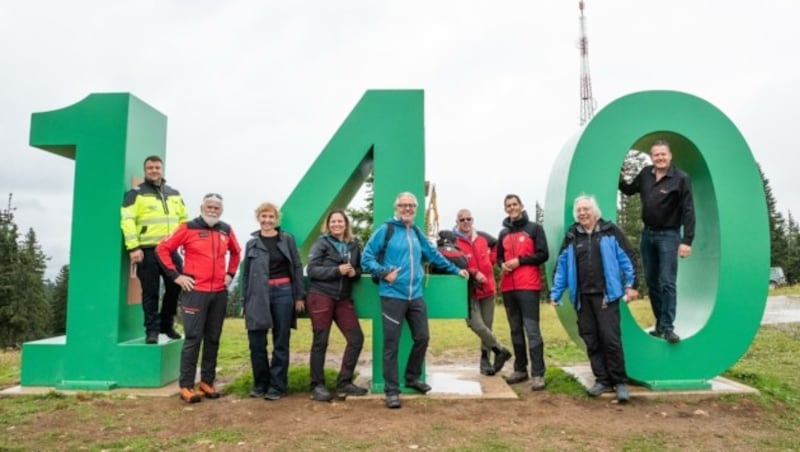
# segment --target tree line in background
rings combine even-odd
[[[7,208],[0,210],[0,348],[17,347],[27,341],[63,334],[65,330],[68,271],[67,265],[63,267],[55,283],[46,280],[44,276],[48,259],[43,252],[32,227],[22,238],[14,220],[14,208],[12,204],[12,195],[9,195]]]
[[[782,213],[777,211],[775,197],[769,184],[769,180],[759,166],[760,175],[762,179],[768,208],[770,236],[770,261],[772,267],[782,267],[788,284],[797,284],[800,280],[800,225],[789,210],[785,219]]]
[[[22,237],[14,221],[14,208],[12,204],[12,195],[9,195],[7,208],[0,210],[0,348],[17,347],[27,341],[64,334],[66,330],[66,313],[69,271],[68,264],[61,268],[54,282],[45,279],[44,275],[48,259],[44,254],[32,228]],[[800,225],[790,211],[785,216],[777,211],[775,198],[767,178],[759,167],[768,207],[771,247],[771,266],[783,268],[788,284],[800,283]],[[636,256],[638,275],[642,274],[638,248],[642,228],[641,219],[641,205],[639,197],[620,195],[617,210],[617,223],[626,234],[633,246]],[[371,175],[367,181],[366,202],[363,207],[346,209],[351,218],[354,234],[364,245],[372,232],[373,223],[374,201],[372,188],[373,180]],[[624,160],[623,171],[625,177],[634,177],[649,161],[648,155],[632,150]],[[234,284],[231,290],[227,315],[233,317],[241,316],[241,297],[239,284]],[[535,205],[535,220],[541,223],[545,213],[537,201]],[[646,284],[643,278],[639,278],[640,292],[646,293]],[[610,215],[606,212],[604,217],[610,219]],[[562,238],[547,238],[558,241]]]

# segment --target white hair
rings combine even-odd
[[[576,223],[578,220],[577,206],[579,202],[584,201],[588,201],[597,219],[601,218],[602,214],[601,210],[597,202],[595,197],[592,195],[585,195],[580,195],[575,198],[573,205],[573,216]]]
[[[418,205],[418,201],[416,197],[413,193],[409,192],[400,192],[396,197],[394,203],[395,207],[396,207],[402,197],[411,197],[414,201],[414,203]]]

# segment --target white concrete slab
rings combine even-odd
[[[761,324],[774,324],[800,322],[800,297],[786,296],[775,296],[767,298],[767,303]]]
[[[711,388],[707,390],[683,390],[655,391],[643,386],[633,384],[629,384],[630,394],[632,398],[642,397],[643,398],[661,398],[693,396],[705,397],[726,394],[758,394],[759,390],[723,377],[717,377],[711,380]],[[562,367],[563,370],[573,376],[587,389],[595,383],[595,378],[588,363],[571,366]],[[616,396],[612,393],[605,393],[601,397],[613,398]]]

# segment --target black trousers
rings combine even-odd
[[[580,294],[581,306],[578,312],[578,327],[579,333],[586,345],[587,353],[596,382],[609,386],[627,382],[621,336],[619,305],[620,301],[609,302],[604,301],[604,294]]]
[[[416,380],[420,378],[422,371],[422,367],[430,339],[426,305],[422,298],[409,301],[395,298],[381,297],[382,321],[384,336],[383,364],[384,392],[388,395],[396,395],[400,392],[398,372],[398,352],[403,320],[408,321],[413,343],[407,362],[405,376],[406,381]]]
[[[142,248],[144,256],[143,261],[137,264],[137,276],[140,281],[142,289],[142,306],[144,314],[144,326],[147,333],[159,333],[168,331],[173,328],[177,307],[178,298],[182,289],[168,277],[158,261],[154,248]],[[176,251],[171,256],[178,272],[182,272],[182,260]],[[159,310],[160,280],[163,280],[165,289],[160,314]]]
[[[528,360],[529,355],[531,366],[531,375],[543,377],[545,373],[544,348],[540,327],[540,310],[539,291],[529,290],[511,290],[503,293],[503,300],[509,325],[511,340],[514,351],[514,371],[521,372],[527,372]],[[526,351],[526,336],[528,345]]]
[[[218,350],[226,311],[228,292],[224,290],[219,292],[200,292],[192,291],[184,294],[182,310],[185,333],[185,339],[181,355],[181,364],[179,380],[179,386],[189,388],[194,387],[197,363],[202,344],[201,373],[201,381],[211,385],[215,382]]]

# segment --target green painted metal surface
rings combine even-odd
[[[144,344],[141,304],[127,304],[129,261],[123,246],[119,224],[121,200],[134,175],[141,176],[144,157],[153,154],[165,157],[166,117],[134,96],[125,93],[91,95],[79,102],[63,109],[32,114],[29,144],[35,147],[75,160],[75,173],[66,336],[23,343],[21,381],[22,386],[54,386],[65,389],[109,389],[115,387],[159,387],[176,379],[182,340],[150,345]]]
[[[376,226],[392,216],[394,199],[399,192],[408,191],[414,193],[420,201],[424,200],[424,93],[420,90],[369,90],[356,105],[293,191],[282,208],[284,228],[296,235],[303,259],[307,258],[309,248],[319,234],[319,228],[328,209],[348,206],[370,172],[374,169],[374,209]],[[454,276],[431,276],[424,291],[430,318],[467,318],[466,292],[466,281]],[[371,389],[375,393],[383,390],[383,364],[382,360],[383,338],[377,287],[365,276],[355,289],[354,297],[359,317],[373,319],[373,377]],[[401,340],[399,355],[399,376],[404,375],[406,358],[412,341],[406,324]],[[417,221],[420,227],[425,219],[418,214]]]
[[[711,380],[733,365],[748,348],[758,330],[766,303],[769,269],[769,241],[767,207],[759,171],[746,142],[731,120],[710,103],[689,94],[669,91],[650,91],[632,94],[618,99],[599,112],[587,126],[564,146],[551,173],[546,200],[545,230],[550,240],[550,256],[556,256],[566,227],[573,223],[572,202],[581,193],[595,194],[605,218],[615,218],[619,170],[628,149],[647,151],[654,138],[666,138],[671,144],[674,163],[692,177],[697,220],[696,236],[691,257],[679,261],[676,331],[684,338],[679,344],[672,345],[648,335],[633,319],[627,306],[622,308],[622,329],[627,371],[630,377],[655,389],[707,388]],[[575,314],[569,302],[559,309],[559,317],[574,341],[583,345],[577,334]],[[551,278],[555,257],[546,265]]]

